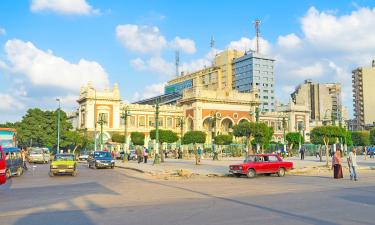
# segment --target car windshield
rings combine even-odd
[[[55,161],[74,161],[74,155],[56,155],[54,158]]]
[[[94,157],[103,158],[107,157],[111,157],[109,153],[110,152],[95,152],[94,155]]]
[[[41,149],[32,149],[30,152],[30,154],[43,154],[43,150]]]

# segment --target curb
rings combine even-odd
[[[141,173],[145,173],[145,171],[138,169],[130,167],[123,166],[119,166],[115,165],[115,167],[123,169],[127,169],[135,171]]]

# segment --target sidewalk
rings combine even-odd
[[[158,165],[153,165],[153,160],[152,159],[146,164],[142,163],[138,164],[137,161],[122,162],[121,160],[116,161],[116,167],[135,170],[141,172],[153,174],[161,174],[176,173],[179,169],[187,170],[191,173],[206,176],[223,176],[228,175],[229,165],[243,162],[243,158],[236,157],[238,158],[224,158],[219,161],[213,161],[211,158],[207,159],[202,159],[200,165],[195,165],[195,159],[175,159],[169,158],[165,159],[165,162]],[[294,170],[305,170],[309,168],[318,167],[324,167],[326,162],[324,157],[323,162],[319,162],[319,158],[312,156],[308,156],[303,160],[298,159],[300,158],[294,157],[286,158],[285,161],[290,161],[294,163]],[[363,156],[358,156],[357,161],[360,169],[375,169],[375,159],[370,159],[368,156],[365,161]],[[347,167],[346,159],[343,158],[343,168]]]

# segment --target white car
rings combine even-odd
[[[78,157],[80,161],[87,161],[87,160],[89,156],[90,155],[85,154],[83,155],[81,155]]]

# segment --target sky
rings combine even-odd
[[[261,21],[261,53],[275,58],[276,97],[279,101],[287,103],[296,86],[308,79],[318,82],[341,82],[343,103],[352,115],[352,103],[351,70],[361,66],[370,66],[375,56],[375,1],[365,0],[351,1],[339,0],[335,1],[245,0],[220,1],[216,0],[139,0],[135,1],[121,0],[0,0],[0,123],[8,121],[12,122],[20,120],[28,108],[56,109],[58,105],[55,98],[60,98],[62,108],[66,111],[73,111],[78,107],[77,103],[80,87],[90,81],[97,89],[112,88],[115,83],[119,83],[122,101],[131,102],[163,93],[163,85],[175,75],[174,57],[177,49],[180,53],[180,71],[190,72],[211,64],[213,52],[229,49],[247,50],[255,48],[255,33],[253,22],[258,17]],[[210,48],[211,36],[215,41],[214,49]]]

